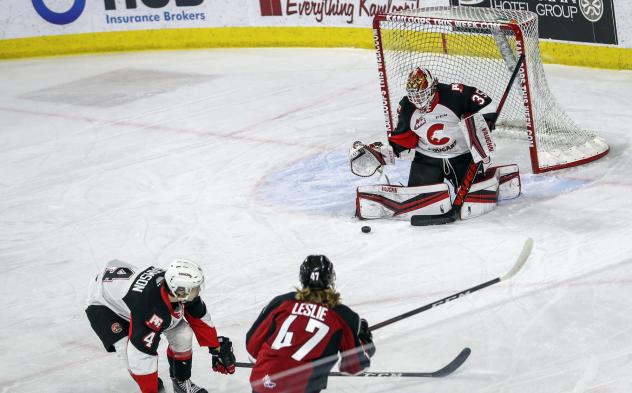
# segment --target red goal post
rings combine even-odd
[[[531,12],[472,7],[431,7],[376,15],[373,24],[379,76],[387,134],[391,134],[397,121],[396,109],[400,99],[405,95],[405,82],[409,72],[418,66],[426,66],[442,83],[463,83],[477,87],[496,100],[500,98],[520,55],[524,54],[524,60],[497,124],[497,134],[524,140],[529,147],[533,173],[539,173],[579,165],[595,160],[607,154],[609,147],[603,138],[578,126],[557,103],[549,89],[540,54],[537,15]]]

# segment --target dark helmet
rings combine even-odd
[[[329,259],[324,255],[309,255],[301,264],[299,276],[300,281],[304,288],[317,289],[324,289],[334,284],[335,280],[335,273],[333,265]]]

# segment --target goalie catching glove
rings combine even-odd
[[[218,339],[220,343],[220,346],[213,348],[209,348],[209,352],[211,353],[212,357],[212,367],[213,371],[218,372],[224,374],[233,374],[235,371],[235,364],[236,360],[233,352],[232,343],[229,338],[221,336]]]
[[[351,171],[354,174],[361,177],[369,177],[373,175],[385,165],[394,163],[394,156],[393,152],[389,147],[384,145],[380,142],[375,142],[369,145],[365,145],[362,141],[356,141],[353,144],[349,152]]]

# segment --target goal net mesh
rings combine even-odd
[[[441,83],[461,83],[479,88],[493,98],[493,105],[497,105],[502,96],[520,55],[524,52],[526,73],[518,76],[510,91],[497,124],[497,134],[524,139],[530,148],[533,171],[537,173],[581,164],[599,158],[608,152],[608,144],[593,132],[580,128],[557,103],[548,86],[539,49],[537,15],[531,12],[469,7],[432,7],[376,16],[374,23],[380,68],[383,72],[383,93],[388,100],[384,102],[388,128],[397,123],[397,107],[400,100],[406,93],[405,85],[408,74],[418,66],[427,67]]]

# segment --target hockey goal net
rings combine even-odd
[[[529,147],[533,172],[538,173],[578,165],[595,160],[607,154],[609,148],[605,140],[588,130],[580,128],[556,102],[548,87],[539,49],[537,14],[531,12],[469,7],[433,7],[376,15],[374,22],[374,34],[387,130],[390,135],[397,121],[397,108],[399,101],[404,95],[407,76],[415,67],[424,66],[442,83],[461,83],[477,87],[498,102],[501,98],[519,57],[524,54],[524,62],[508,96],[497,123],[498,134],[525,140]]]

